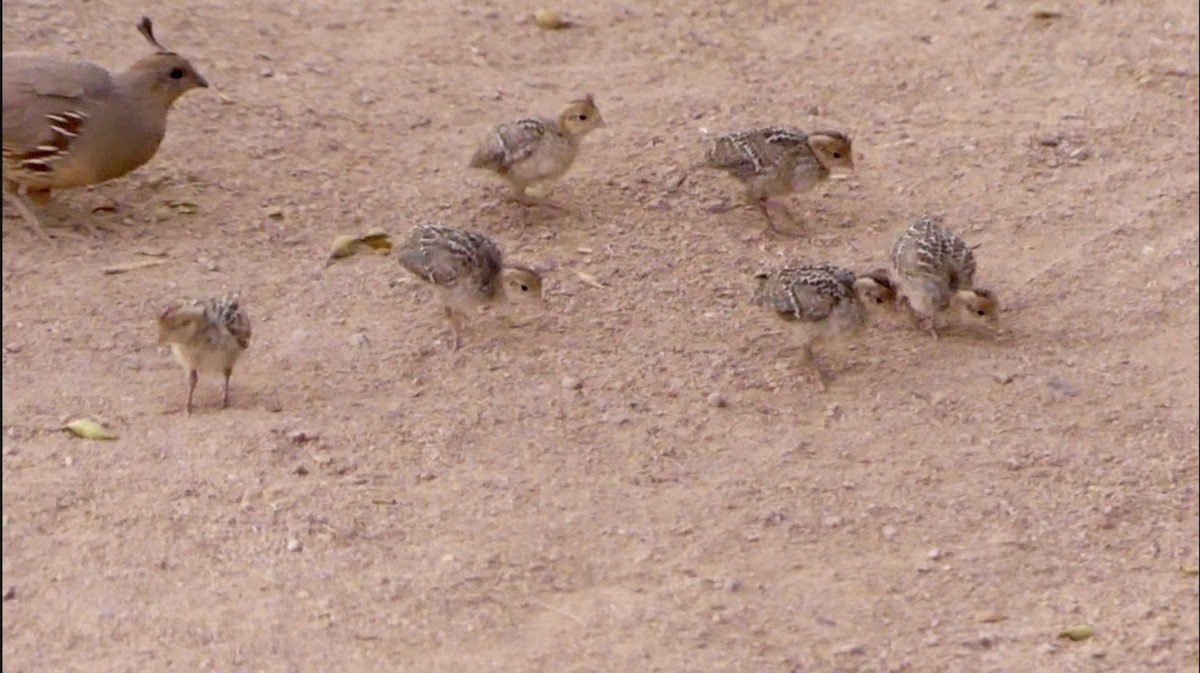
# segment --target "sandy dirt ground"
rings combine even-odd
[[[58,197],[115,229],[99,239],[64,238],[56,251],[33,237],[6,203],[3,254],[3,648],[5,671],[656,671],[665,672],[1184,671],[1198,666],[1198,143],[1197,6],[1185,0],[1086,2],[949,1],[577,3],[563,8],[577,26],[549,33],[528,20],[534,6],[515,2],[168,2],[4,0],[3,47],[51,51],[121,68],[146,49],[133,24],[146,11],[163,43],[189,57],[214,86],[180,99],[157,159],[125,179]],[[790,260],[828,260],[860,268],[880,264],[898,229],[923,212],[939,212],[979,250],[980,280],[1002,297],[1007,335],[993,340],[953,334],[936,342],[891,317],[828,359],[837,377],[823,394],[801,375],[786,326],[748,303],[755,271]],[[427,219],[472,227],[496,237],[512,258],[549,268],[545,307],[517,306],[521,329],[481,315],[450,354],[438,305],[387,256],[357,257],[321,270],[333,236],[379,227],[398,234]],[[789,200],[805,229],[794,239],[769,237],[727,178],[700,172],[672,189],[714,133],[771,123],[844,130],[854,137],[858,173]],[[568,216],[506,204],[499,181],[464,166],[490,124],[557,108],[592,91],[609,125],[588,138],[577,168],[548,192],[580,209]],[[239,291],[254,323],[254,341],[234,376],[233,408],[219,411],[219,380],[201,378],[196,415],[184,417],[185,374],[155,340],[153,318],[170,299]],[[84,442],[58,430],[65,420],[88,414],[113,427],[117,442]],[[150,259],[166,263],[114,276],[103,267]],[[1081,643],[1055,637],[1081,623],[1096,633]]]

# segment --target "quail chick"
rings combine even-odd
[[[25,220],[43,240],[48,238],[31,204],[47,205],[52,190],[92,185],[123,176],[151,160],[165,135],[168,111],[176,99],[193,89],[209,85],[187,59],[162,47],[154,37],[150,20],[143,17],[137,28],[156,50],[120,73],[112,73],[92,63],[42,55],[21,53],[3,54],[3,126],[2,149],[4,193],[12,195]],[[85,221],[85,226],[95,235],[94,227]]]
[[[538,272],[528,267],[505,262],[500,248],[484,235],[435,223],[417,225],[397,253],[398,261],[406,270],[435,288],[450,326],[452,340],[451,349],[456,351],[460,347],[462,322],[467,312],[480,305],[503,301],[511,294],[542,299],[542,278]]]
[[[854,171],[851,139],[839,131],[818,131],[811,133],[788,127],[769,127],[749,131],[732,133],[717,138],[706,154],[704,166],[730,174],[744,185],[747,200],[762,211],[772,232],[779,233],[773,212],[785,220],[789,228],[795,228],[795,222],[787,206],[772,199],[795,192],[805,192],[832,175],[848,174]]]
[[[176,357],[188,373],[189,385],[185,412],[190,415],[193,408],[193,396],[200,371],[214,371],[223,373],[224,381],[222,408],[228,407],[230,399],[230,379],[233,368],[243,351],[248,348],[251,336],[251,325],[248,316],[235,295],[172,304],[166,308],[157,321],[159,345],[170,344]]]
[[[844,338],[859,333],[867,323],[870,309],[892,307],[896,294],[887,273],[883,269],[856,276],[853,272],[832,264],[815,264],[784,267],[770,272],[759,273],[756,277],[758,283],[753,299],[754,304],[770,309],[780,318],[796,325],[800,330],[804,362],[813,370],[818,386],[824,391],[826,375],[818,363],[813,351],[814,346],[835,339]]]
[[[527,205],[546,205],[563,211],[568,208],[553,201],[528,195],[525,191],[530,185],[559,178],[569,170],[578,155],[583,137],[606,124],[590,93],[585,98],[569,102],[554,120],[545,118],[529,118],[503,124],[493,128],[481,143],[470,161],[469,167],[491,170],[507,181],[512,188],[512,199]]]
[[[994,331],[998,325],[999,301],[991,290],[974,287],[976,264],[973,251],[960,237],[943,227],[941,217],[925,216],[914,221],[898,238],[892,248],[891,257],[898,294],[906,300],[914,318],[936,339],[941,322],[966,327],[981,327]]]

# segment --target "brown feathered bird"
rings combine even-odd
[[[924,216],[915,220],[896,240],[891,251],[893,274],[899,293],[906,301],[914,317],[936,339],[939,327],[949,324],[956,326],[982,328],[996,332],[1000,303],[992,291],[974,286],[976,264],[973,250],[958,236],[943,226],[943,218],[936,216]]]
[[[812,264],[787,266],[756,275],[758,283],[753,298],[753,302],[772,311],[777,316],[795,326],[799,334],[805,364],[814,371],[818,386],[823,390],[827,375],[817,361],[813,347],[831,340],[842,339],[858,333],[868,322],[868,312],[876,307],[889,308],[894,304],[895,292],[886,271],[879,270],[860,275],[833,264]]]
[[[506,262],[499,246],[483,234],[434,223],[415,226],[408,239],[396,252],[399,263],[410,273],[434,287],[441,302],[450,327],[452,351],[460,347],[462,323],[467,313],[481,305],[500,302],[512,295],[542,299],[542,276],[529,267]]]
[[[52,190],[92,185],[123,176],[152,159],[165,135],[168,111],[179,97],[195,88],[209,85],[187,59],[162,47],[153,35],[150,19],[143,17],[137,28],[157,51],[139,60],[122,73],[112,73],[94,63],[26,53],[3,54],[3,184],[5,193],[12,196],[27,223],[44,239],[50,240],[31,204],[48,205]],[[94,226],[84,218],[83,225],[95,235]]]
[[[828,177],[852,173],[854,168],[851,138],[838,131],[825,130],[808,133],[792,127],[768,127],[729,134],[716,138],[707,152],[703,166],[725,172],[743,184],[747,200],[762,211],[772,232],[779,233],[773,212],[782,217],[790,228],[795,229],[795,221],[786,205],[772,199],[796,192],[806,192]]]
[[[224,379],[222,409],[230,404],[230,380],[234,366],[242,354],[249,346],[251,335],[251,326],[249,318],[236,296],[218,297],[170,304],[157,320],[159,345],[170,345],[174,354],[188,374],[189,385],[185,410],[188,415],[192,413],[194,392],[201,371],[222,373]]]
[[[563,108],[556,119],[540,118],[527,118],[493,127],[482,141],[468,164],[472,168],[491,170],[501,177],[511,186],[513,199],[527,205],[544,205],[564,210],[568,209],[559,203],[527,194],[525,189],[534,184],[559,178],[570,169],[579,153],[582,140],[587,134],[606,125],[591,93],[584,98],[572,101]]]

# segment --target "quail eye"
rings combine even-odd
[[[520,284],[520,288],[522,292],[526,292],[529,291],[529,286],[525,284]]]
[[[876,296],[875,301],[877,304],[881,304],[885,302],[884,301],[883,298],[877,297]]]
[[[169,73],[169,78],[177,80],[182,79],[184,75],[184,71],[180,68],[173,68]]]
[[[840,152],[833,152],[832,154],[833,158],[838,159],[840,159],[842,155],[841,154]]]
[[[581,114],[577,116],[580,121],[585,121],[588,119],[588,115],[584,114]]]
[[[986,311],[982,310],[977,310],[976,313],[978,316],[982,316],[981,317],[986,315]]]

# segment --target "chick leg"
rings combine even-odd
[[[224,383],[222,408],[228,408],[230,404],[230,380],[232,372],[232,368],[226,368],[224,371]]]
[[[816,383],[819,389],[823,392],[827,390],[826,382],[827,374],[822,368],[815,355],[811,342],[806,342],[803,347],[803,359],[812,372]]]
[[[798,228],[794,218],[786,205],[772,200],[768,198],[763,198],[754,204],[763,212],[767,220],[769,230],[776,235],[785,236],[794,236]],[[778,217],[786,223],[786,228],[788,232],[781,230],[776,223],[776,217]]]
[[[940,337],[933,317],[928,317],[924,319],[924,327],[927,332],[935,341]]]
[[[923,314],[915,309],[911,301],[904,297],[903,302],[905,306],[907,315],[914,328],[927,333],[931,335],[934,340],[938,340],[938,335],[935,322],[934,317]]]
[[[461,342],[461,317],[456,310],[449,306],[445,306],[444,310],[450,326],[451,344],[451,352],[456,351],[460,348]]]
[[[185,406],[185,413],[188,417],[192,414],[193,406],[193,401],[194,391],[197,385],[198,379],[198,370],[193,369],[189,371],[189,386],[187,400]]]

